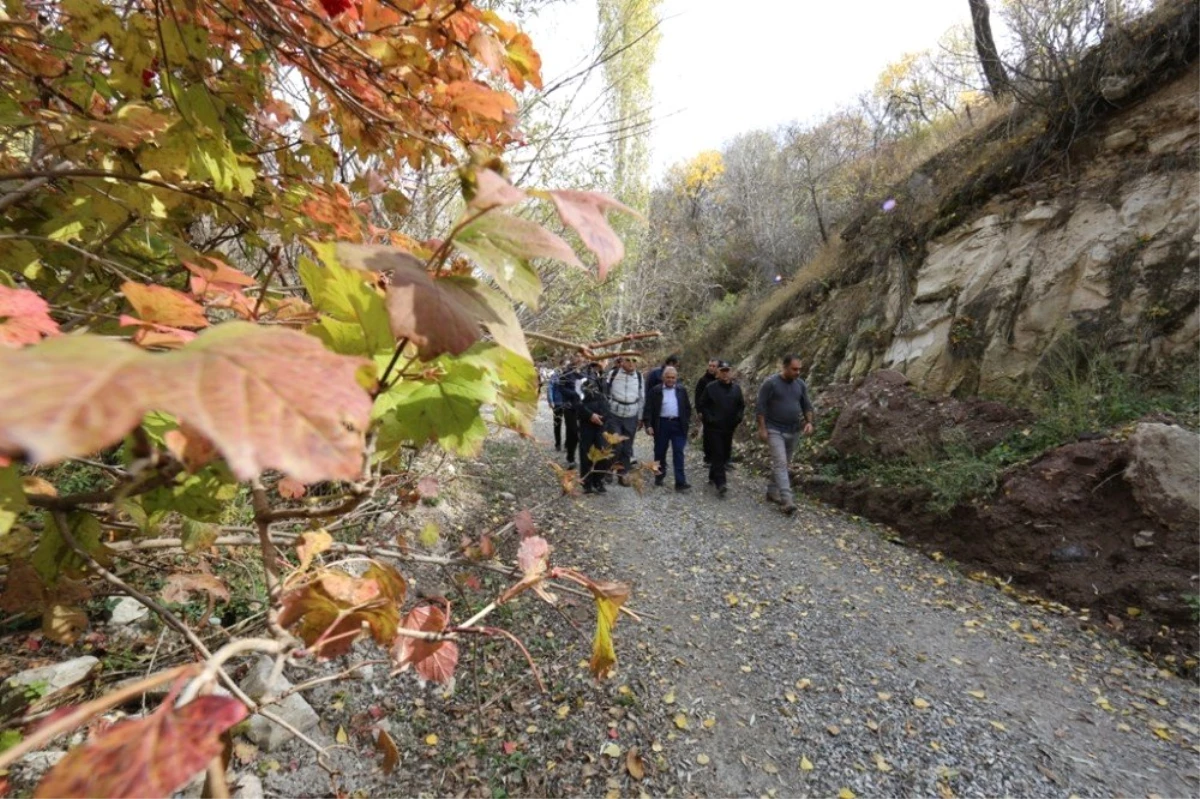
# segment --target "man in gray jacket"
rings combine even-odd
[[[767,379],[760,388],[757,399],[756,414],[759,439],[768,445],[772,462],[771,476],[767,490],[767,500],[781,505],[784,512],[791,516],[796,510],[788,469],[800,429],[806,436],[813,433],[813,408],[805,382],[800,378],[801,362],[797,355],[788,355],[783,358],[781,371]]]

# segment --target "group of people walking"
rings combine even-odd
[[[576,354],[547,376],[546,395],[554,417],[555,450],[566,449],[567,468],[578,468],[584,494],[607,493],[606,483],[614,478],[622,485],[630,485],[629,474],[634,465],[633,444],[638,431],[644,429],[654,442],[654,458],[658,466],[654,484],[663,487],[667,476],[666,452],[671,451],[671,471],[676,492],[692,489],[686,477],[685,452],[694,415],[701,426],[704,461],[709,466],[708,481],[720,497],[727,495],[727,472],[732,468],[733,436],[745,417],[746,401],[730,363],[712,357],[694,390],[695,403],[679,379],[679,356],[671,355],[644,375],[637,368],[636,357],[621,355],[611,367]],[[799,433],[812,434],[813,408],[805,382],[800,378],[801,362],[795,355],[784,357],[780,371],[766,380],[759,389],[755,409],[758,437],[768,445],[772,466],[766,497],[790,514],[796,510],[788,469]]]

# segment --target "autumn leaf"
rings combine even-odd
[[[121,292],[129,302],[141,321],[178,328],[204,328],[209,324],[202,307],[186,295],[169,287],[126,281],[121,288]]]
[[[212,442],[192,427],[183,422],[177,428],[167,431],[163,436],[163,441],[168,450],[181,462],[189,473],[196,473],[207,464],[217,457],[217,451]]]
[[[637,781],[644,779],[645,773],[645,767],[636,747],[632,747],[627,751],[625,767],[630,777]]]
[[[83,610],[77,607],[58,604],[53,604],[44,609],[42,621],[42,633],[48,639],[57,643],[67,645],[73,644],[88,625],[87,617]]]
[[[527,579],[533,579],[540,578],[547,570],[549,561],[550,547],[547,541],[539,536],[531,536],[523,539],[518,551],[517,559],[519,567]]]
[[[605,219],[605,211],[617,210],[639,218],[638,213],[619,202],[602,194],[575,190],[555,190],[541,193],[551,199],[563,223],[576,232],[586,246],[597,258],[599,279],[603,280],[609,270],[624,257],[624,245]]]
[[[67,457],[86,455],[121,440],[151,409],[169,412],[213,442],[239,479],[251,479],[271,467],[306,483],[329,479],[352,479],[361,473],[364,432],[370,417],[371,398],[357,380],[362,360],[329,353],[315,338],[295,331],[231,322],[208,330],[180,352],[151,355],[123,342],[92,336],[58,337],[20,351],[0,350],[0,372],[23,374],[23,380],[0,384],[0,454],[26,454],[35,462],[54,462]]]
[[[203,573],[189,574],[174,573],[168,577],[161,594],[162,598],[167,602],[183,604],[189,601],[192,594],[197,593],[205,594],[215,601],[229,602],[231,597],[228,587],[215,576]]]
[[[503,122],[507,113],[515,112],[517,108],[516,101],[510,94],[493,90],[480,83],[468,81],[455,81],[446,86],[445,91],[452,108],[461,110],[498,122]]]
[[[276,484],[276,490],[280,497],[286,499],[299,499],[303,497],[307,490],[305,484],[290,477],[284,477]]]
[[[45,336],[54,336],[59,334],[59,326],[49,315],[49,305],[33,291],[0,285],[0,346],[17,348],[40,341]]]
[[[232,697],[204,696],[176,709],[172,695],[150,715],[144,718],[121,722],[92,737],[87,744],[74,748],[53,767],[36,789],[35,797],[125,797],[170,796],[223,750],[220,734],[247,716],[246,706]]]
[[[386,730],[380,729],[377,736],[376,742],[376,746],[384,758],[381,765],[384,774],[391,774],[399,763],[401,758],[397,745],[390,735]]]
[[[523,509],[514,515],[513,520],[514,527],[523,540],[536,535],[536,526],[531,513],[528,509]]]
[[[509,214],[494,212],[479,218],[464,228],[454,241],[455,247],[469,256],[484,271],[493,278],[502,291],[515,301],[522,302],[535,308],[542,289],[541,280],[529,261],[536,258],[549,258],[582,269],[584,265],[568,244],[558,236],[535,223]]]
[[[470,208],[480,211],[501,207],[507,207],[522,201],[528,197],[524,192],[511,185],[507,179],[491,169],[481,168],[473,172],[474,183],[473,187],[474,191],[468,204]]]
[[[606,582],[591,585],[597,608],[597,625],[593,642],[593,653],[589,665],[593,675],[600,679],[609,675],[616,662],[616,656],[612,638],[612,630],[617,621],[620,606],[625,602],[629,595],[629,586],[620,583]]]
[[[814,770],[814,765],[806,756],[802,756],[800,760],[799,766],[802,771],[810,771]]]
[[[422,477],[417,481],[416,490],[419,497],[423,499],[429,499],[436,498],[439,494],[439,482],[436,477],[427,475]]]
[[[294,629],[307,645],[315,648],[320,658],[331,658],[347,653],[366,622],[374,641],[382,645],[391,645],[400,622],[400,613],[407,587],[403,578],[392,567],[372,562],[361,578],[337,569],[326,569],[305,585],[286,592],[281,599],[280,626]]]
[[[392,652],[394,662],[399,669],[404,670],[411,665],[423,679],[434,682],[445,683],[452,679],[458,660],[458,645],[453,641],[430,641],[402,634],[397,636]],[[447,623],[446,613],[440,608],[430,603],[416,607],[407,614],[401,627],[405,629],[437,634],[444,633]]]
[[[445,353],[459,355],[482,337],[481,321],[499,320],[494,314],[488,313],[484,320],[480,320],[480,304],[467,297],[462,285],[448,278],[436,279],[427,273],[422,263],[406,252],[393,248],[342,243],[337,246],[337,257],[344,266],[386,273],[390,276],[386,302],[392,333],[398,339],[405,338],[417,346],[422,359],[431,360]]]
[[[325,529],[314,531],[309,531],[302,534],[296,539],[295,546],[300,559],[299,571],[303,572],[310,566],[315,556],[330,549],[333,543],[333,538]]]

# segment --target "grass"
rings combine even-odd
[[[985,452],[977,451],[961,433],[952,431],[940,448],[912,452],[904,459],[880,462],[847,462],[836,465],[837,476],[844,478],[864,477],[879,484],[919,487],[928,494],[927,509],[939,515],[948,515],[956,505],[991,494],[998,486],[1001,474],[1010,467],[1034,459],[1049,450],[1076,440],[1081,434],[1106,432],[1152,413],[1167,413],[1193,430],[1200,426],[1200,380],[1195,369],[1186,369],[1168,390],[1150,391],[1140,377],[1122,371],[1113,357],[1072,338],[1064,340],[1047,358],[1042,371],[1042,387],[1028,398],[1037,420]]]

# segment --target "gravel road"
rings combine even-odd
[[[644,495],[613,485],[606,495],[567,500],[551,512],[556,562],[578,562],[635,585],[632,604],[648,614],[643,624],[620,624],[618,652],[637,651],[619,676],[645,682],[665,709],[668,761],[686,792],[698,795],[1017,796],[1194,796],[1200,793],[1198,686],[1165,672],[1094,630],[1083,615],[1004,590],[1001,582],[965,576],[950,562],[937,562],[897,544],[889,531],[806,500],[791,519],[763,500],[762,479],[737,470],[724,500],[707,488],[698,450],[689,454],[690,493],[650,487]],[[527,442],[530,475],[545,473],[538,461],[556,456],[544,406],[535,431],[541,443]],[[650,459],[650,440],[638,435],[636,457]]]

